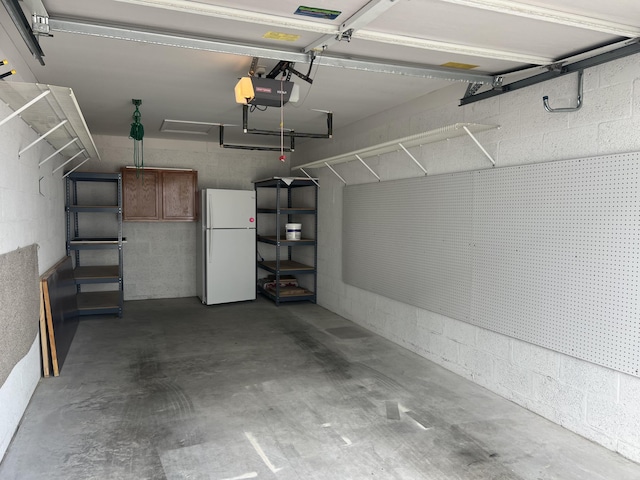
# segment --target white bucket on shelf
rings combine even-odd
[[[290,241],[295,240],[301,240],[301,229],[302,225],[299,223],[288,223],[285,225],[286,235],[286,240]]]

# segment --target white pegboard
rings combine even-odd
[[[636,376],[640,376],[640,320],[638,287],[640,275],[640,154],[634,153],[462,173],[346,187],[344,198],[343,276],[345,282],[395,299]]]
[[[345,187],[343,221],[343,278],[346,283],[407,303],[469,321],[471,287],[471,265],[470,248],[472,228],[472,174],[461,174],[417,178]]]

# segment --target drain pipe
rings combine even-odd
[[[578,70],[578,89],[577,104],[575,107],[555,108],[551,108],[549,104],[549,100],[548,96],[543,96],[543,104],[546,111],[550,113],[574,112],[579,110],[582,106],[583,96],[583,70]]]

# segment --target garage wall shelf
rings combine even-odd
[[[17,155],[20,156],[44,139],[54,148],[55,152],[47,157],[39,161],[39,167],[59,154],[68,157],[63,163],[55,168],[53,174],[79,157],[83,160],[71,170],[72,172],[91,159],[101,159],[74,94],[71,88],[36,83],[6,82],[0,82],[0,99],[8,105],[14,112],[0,121],[0,126],[17,116],[21,117],[39,136],[36,140],[21,148]],[[71,172],[67,172],[63,177],[67,176]]]
[[[123,308],[123,246],[126,240],[123,236],[122,173],[75,172],[71,172],[66,179],[66,209],[67,228],[66,243],[67,255],[75,254],[74,275],[77,288],[77,302],[79,316],[92,315],[115,314],[122,318]],[[102,183],[108,185],[115,198],[109,198],[109,204],[102,204],[93,200],[89,203],[81,202],[78,193],[78,183]],[[92,251],[103,250],[108,260],[107,264],[95,264],[95,260],[87,262],[84,256]],[[106,226],[111,235],[107,237],[95,235],[92,231],[96,226],[96,222],[88,222],[91,218],[101,214],[100,224]],[[112,285],[103,290],[92,288],[97,284]],[[109,214],[115,214],[115,220],[109,220]],[[90,186],[90,192],[95,191]]]
[[[263,284],[258,284],[258,292],[272,300],[278,305],[283,302],[306,301],[317,302],[317,223],[318,185],[316,179],[297,177],[275,177],[254,182],[256,194],[256,227],[258,252],[261,244],[274,246],[275,259],[269,260],[262,258],[257,263],[257,268],[273,276],[273,289],[266,288]],[[304,223],[304,237],[295,240],[287,238],[283,233],[286,224],[298,221]],[[280,280],[294,275],[300,278],[301,284],[294,287],[282,286]],[[267,206],[262,205],[263,196],[273,201]],[[307,196],[304,200],[298,196],[294,197],[293,190]],[[270,189],[275,195],[270,197],[267,194]]]
[[[453,138],[468,135],[489,160],[494,167],[496,162],[473,134],[499,128],[499,125],[494,125],[471,123],[456,123],[432,130],[400,138],[324,159],[307,163],[293,168],[302,171],[306,176],[311,177],[304,169],[313,168],[327,167],[346,185],[346,181],[332,166],[357,160],[362,163],[365,168],[380,181],[380,177],[363,159],[402,150],[406,153],[413,162],[427,175],[427,171],[409,151],[410,148]]]

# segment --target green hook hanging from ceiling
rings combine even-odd
[[[142,100],[138,99],[132,99],[132,102],[135,106],[135,110],[133,114],[133,119],[134,121],[131,125],[130,133],[129,137],[134,140],[134,164],[137,172],[144,167],[143,152],[143,146],[144,128],[141,122],[141,114],[138,107],[142,104]]]

